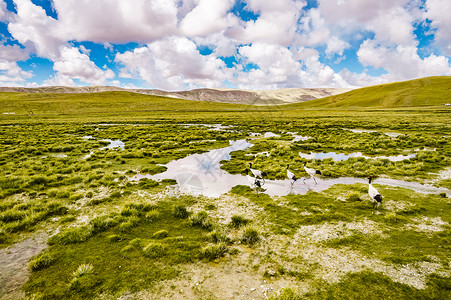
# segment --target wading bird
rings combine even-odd
[[[373,187],[371,183],[372,179],[371,175],[367,178],[369,179],[368,188],[368,193],[373,203],[373,209],[375,209],[377,210],[378,205],[381,204],[382,204],[382,198],[381,194],[377,191],[377,189]]]
[[[257,178],[263,179],[264,176],[267,176],[266,172],[260,171],[261,170],[252,169],[252,163],[249,163],[249,168],[253,175]]]
[[[264,180],[263,182],[256,178],[249,175],[249,169],[245,169],[246,176],[251,188],[255,189],[258,195],[258,189],[261,188],[264,183]]]
[[[306,163],[308,162],[304,162],[304,168],[305,172],[309,174],[311,178],[313,178],[315,182],[315,184],[317,184],[316,180],[314,176],[317,175],[321,175],[321,172],[318,170],[314,170],[316,169],[306,167]],[[305,185],[305,182],[306,178],[305,177],[303,181]]]
[[[288,163],[286,168],[287,174],[288,179],[291,181],[291,187],[292,189],[294,184],[298,179],[295,175],[295,174],[289,170],[289,166]]]

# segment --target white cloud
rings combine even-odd
[[[238,23],[238,18],[228,11],[233,7],[235,0],[199,0],[197,5],[187,14],[180,23],[180,27],[185,34],[192,37],[197,36],[206,36],[213,33],[222,31]]]
[[[413,34],[413,26],[412,24],[414,20],[413,16],[407,12],[403,7],[396,7],[394,9],[381,11],[381,12],[378,16],[366,24],[366,28],[374,32],[376,36],[375,39],[379,41],[384,41],[400,45],[411,45],[416,44],[415,38]]]
[[[147,42],[156,40],[177,32],[177,0],[129,0],[125,1],[121,0],[54,0],[54,6],[58,14],[59,25],[61,31],[65,31],[65,34],[68,40],[75,39],[81,41],[91,41],[101,43],[105,42],[112,43],[141,42]]]
[[[196,87],[196,86],[211,87],[220,87],[222,82],[231,76],[231,70],[227,70],[224,62],[213,55],[204,56],[200,54],[194,42],[186,38],[174,37],[169,38],[150,44],[146,47],[137,48],[133,51],[129,51],[116,55],[115,62],[122,64],[124,68],[118,76],[125,78],[140,78],[144,80],[153,87],[168,90],[177,90]]]
[[[414,34],[414,25],[426,19],[431,20],[437,53],[451,54],[451,18],[447,15],[451,8],[451,0],[425,0],[426,11],[422,6],[423,0],[318,0],[318,7],[305,11],[306,0],[245,0],[247,10],[258,16],[256,20],[244,21],[230,12],[236,0],[53,0],[52,5],[59,19],[47,16],[45,10],[30,0],[13,0],[18,14],[7,11],[5,0],[0,0],[0,22],[6,22],[13,38],[26,47],[26,51],[18,46],[0,46],[0,82],[24,83],[32,74],[21,69],[16,62],[28,59],[30,52],[53,61],[55,73],[45,84],[74,85],[79,82],[90,84],[120,84],[111,70],[99,68],[89,57],[98,54],[82,46],[75,47],[71,41],[91,41],[102,45],[112,53],[118,48],[115,44],[134,42],[143,43],[135,49],[116,54],[115,62],[121,66],[119,77],[124,78],[140,78],[153,87],[169,90],[203,87],[219,87],[226,82],[245,88],[311,87],[318,86],[354,86],[433,75],[450,74],[449,57],[436,55],[421,58],[418,54],[418,42]],[[344,50],[356,45],[360,41],[360,48],[355,50],[361,65],[387,70],[387,74],[375,78],[365,73],[357,74],[345,69],[338,72],[320,61],[324,58],[345,64]],[[229,69],[219,57],[234,56],[238,63]],[[201,55],[197,49],[202,46],[208,46],[213,52],[209,55]],[[258,65],[257,69],[245,70],[247,63]]]
[[[325,51],[326,55],[329,56],[330,56],[336,53],[340,55],[343,55],[343,50],[350,47],[350,44],[342,40],[335,36],[332,36],[327,42],[327,47]]]
[[[20,61],[24,61],[28,59],[29,55],[29,54],[28,50],[24,49],[23,49],[17,45],[0,45],[0,59],[3,60],[14,61],[12,62]]]
[[[307,46],[311,46],[326,45],[326,55],[331,56],[336,53],[342,56],[344,49],[350,47],[350,44],[342,40],[338,35],[334,35],[330,26],[321,15],[320,11],[317,9],[311,9],[300,21],[300,23],[298,27],[300,32],[296,40],[297,45]]]
[[[346,85],[342,85],[339,87],[348,87],[355,88],[365,86],[387,83],[389,81],[385,78],[379,77],[374,77],[364,73],[357,74],[352,72],[345,68],[338,73],[341,78],[346,82]]]
[[[55,76],[51,77],[43,82],[42,86],[65,86],[76,87],[77,85],[73,80],[73,79],[68,76],[60,74],[56,74]]]
[[[418,8],[414,5],[407,5],[413,0],[344,0],[340,1],[332,0],[320,0],[318,8],[309,11],[307,15],[300,21],[302,25],[300,29],[307,35],[307,44],[312,45],[316,44],[327,43],[331,36],[340,39],[354,37],[356,32],[370,31],[375,33],[375,39],[379,42],[393,43],[406,45],[410,45],[414,43],[414,39],[412,22],[416,20],[416,13],[412,13],[413,10]],[[342,44],[342,49],[348,45]]]
[[[360,62],[365,66],[371,66],[377,68],[382,68],[389,73],[381,76],[381,77],[391,81],[404,80],[427,76],[440,75],[451,75],[451,68],[448,57],[432,55],[423,59],[420,58],[417,52],[417,48],[414,46],[406,46],[400,45],[388,47],[378,44],[374,41],[370,40],[366,40],[361,46],[357,53]]]
[[[19,85],[23,85],[26,80],[32,77],[32,73],[22,70],[16,61],[23,61],[28,60],[29,54],[27,50],[23,49],[16,45],[0,45],[0,84],[4,86]]]
[[[78,48],[65,46],[60,49],[61,55],[54,63],[54,70],[58,72],[58,79],[60,80],[69,78],[73,79],[77,79],[88,84],[98,85],[102,85],[106,83],[107,79],[112,79],[116,75],[110,70],[103,70],[99,68],[91,61],[87,55],[80,52]]]
[[[425,14],[425,17],[432,21],[431,26],[436,29],[435,37],[438,43],[442,45],[444,50],[447,55],[451,55],[451,19],[450,15],[451,7],[451,1],[447,0],[426,0],[426,6],[427,10]]]
[[[271,88],[282,87],[286,87],[289,85],[299,81],[298,75],[301,69],[301,64],[295,60],[292,52],[285,47],[271,44],[259,43],[255,43],[250,46],[244,46],[238,49],[242,63],[246,64],[251,63],[257,65],[258,69],[251,70],[248,74],[240,74],[237,79],[240,86],[251,86],[255,88],[259,88],[266,86]]]
[[[27,79],[32,77],[32,73],[24,71],[18,66],[16,62],[13,62],[4,60],[0,60],[0,82],[22,82],[22,83]]]
[[[244,63],[253,63],[260,68],[251,70],[249,74],[245,73],[240,73],[236,80],[237,85],[244,88],[249,87],[259,89],[293,88],[294,87],[331,87],[350,86],[345,81],[328,66],[321,63],[317,51],[313,49],[304,48],[291,51],[285,47],[275,45],[259,43],[252,44],[254,45],[241,47],[239,51]],[[302,62],[297,61],[301,57],[303,58]]]
[[[282,45],[286,46],[290,45],[295,36],[296,30],[296,25],[301,13],[301,9],[305,5],[305,1],[285,0],[272,1],[258,0],[248,0],[247,8],[260,15],[257,20],[251,20],[247,22],[240,22],[243,24],[232,28],[226,32],[227,36],[245,43],[261,42]]]
[[[60,37],[58,21],[52,18],[47,16],[45,10],[42,8],[33,4],[30,0],[13,0],[16,5],[17,13],[8,25],[8,29],[12,36],[29,49],[35,49],[39,56],[49,58],[53,58],[58,55],[58,50],[61,44],[64,43],[64,38]]]
[[[2,0],[0,0],[0,22],[6,22],[10,20],[12,14],[7,10],[7,8],[6,3]]]
[[[206,36],[207,37],[195,38],[193,39],[197,45],[209,47],[211,49],[212,49],[216,57],[229,57],[235,55],[239,42],[235,40],[226,37],[221,33],[216,33]]]

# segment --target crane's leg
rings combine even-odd
[[[315,182],[315,186],[317,183],[315,177],[312,176]]]

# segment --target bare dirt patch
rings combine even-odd
[[[425,262],[421,262],[404,265],[396,265],[388,264],[380,260],[362,255],[360,252],[347,249],[338,249],[319,246],[311,243],[304,237],[297,236],[292,242],[291,251],[286,253],[294,258],[297,257],[310,262],[315,263],[319,266],[314,274],[316,278],[325,280],[332,283],[337,283],[345,274],[369,270],[373,272],[380,272],[389,277],[394,281],[406,284],[418,289],[422,289],[426,288],[426,277],[431,274],[436,273],[442,269],[441,263]]]
[[[28,264],[29,260],[34,256],[38,254],[47,247],[48,234],[44,232],[41,232],[21,242],[12,245],[6,248],[0,250],[0,298],[4,300],[9,299],[21,299],[25,298],[25,293],[21,290],[21,286],[27,281],[29,275]]]
[[[262,299],[266,299],[275,292],[285,287],[300,286],[304,284],[293,282],[284,278],[280,278],[276,280],[265,279],[258,273],[250,271],[248,267],[244,265],[238,265],[230,260],[225,262],[221,261],[217,263],[199,263],[185,267],[182,271],[182,274],[177,279],[161,282],[152,290],[143,291],[136,294],[128,294],[118,298],[122,300],[141,299],[254,299],[258,300]]]
[[[350,222],[348,223],[340,221],[337,224],[325,223],[317,225],[313,225],[301,226],[298,231],[297,236],[302,236],[313,242],[318,242],[347,237],[357,233],[365,234],[382,235],[382,231],[375,222],[366,219],[360,222]]]
[[[416,222],[413,224],[410,223],[405,225],[407,229],[411,230],[412,229],[418,232],[425,232],[432,233],[442,231],[446,229],[444,228],[450,224],[444,221],[439,217],[432,218],[424,216],[423,217],[417,218],[412,218],[412,221]]]

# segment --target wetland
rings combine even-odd
[[[444,299],[450,297],[451,149],[450,111],[441,108],[393,110],[301,110],[290,107],[212,106],[189,102],[176,108],[164,107],[167,112],[148,110],[128,114],[113,110],[100,113],[88,107],[62,114],[50,112],[28,116],[19,112],[0,116],[0,256],[3,274],[17,273],[9,278],[1,277],[0,297],[7,299],[156,299],[315,299],[334,298],[360,299],[362,290],[367,298],[426,299]],[[251,187],[245,175],[250,162],[255,169],[268,173],[261,191]],[[382,206],[374,212],[368,194],[368,176],[375,176],[374,185],[383,197]],[[316,184],[304,170],[304,164],[321,171]],[[298,179],[291,189],[286,170],[287,164]],[[331,154],[319,157],[313,154]]]

